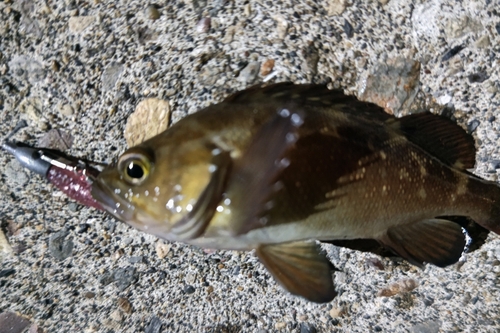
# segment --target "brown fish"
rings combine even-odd
[[[415,114],[398,119],[385,113],[380,107],[317,85],[297,85],[283,83],[264,87],[256,87],[236,93],[224,101],[186,117],[161,134],[125,152],[116,163],[102,172],[94,184],[92,194],[112,215],[136,228],[172,241],[180,241],[206,248],[252,250],[280,284],[292,293],[316,302],[328,302],[335,296],[330,264],[316,241],[337,242],[354,247],[375,241],[414,264],[431,263],[438,266],[445,266],[456,262],[462,254],[466,241],[461,225],[452,221],[451,216],[469,217],[481,226],[496,233],[500,233],[500,187],[466,172],[475,164],[474,140],[464,130],[448,119],[428,113]]]

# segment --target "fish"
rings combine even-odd
[[[427,112],[397,118],[387,113],[380,107],[321,85],[279,83],[266,86],[257,86],[235,93],[224,100],[185,117],[160,134],[126,151],[98,175],[92,186],[92,195],[108,213],[135,228],[170,241],[186,243],[203,248],[253,251],[275,280],[291,293],[313,302],[322,303],[331,301],[337,294],[332,278],[334,268],[321,247],[321,241],[362,250],[372,249],[374,244],[419,266],[429,264],[444,267],[459,261],[467,242],[462,223],[456,222],[456,217],[467,218],[482,231],[500,233],[500,187],[495,183],[481,179],[468,171],[475,165],[475,145],[473,137],[450,119]]]

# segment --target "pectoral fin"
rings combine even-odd
[[[442,219],[429,219],[418,222],[389,228],[384,236],[379,239],[382,244],[413,264],[421,266],[425,263],[431,263],[440,267],[444,267],[452,264],[458,261],[464,250],[466,243],[465,236],[460,225],[450,221]]]
[[[288,166],[289,162],[286,158],[286,153],[295,143],[297,139],[297,130],[303,122],[302,115],[298,112],[294,112],[287,109],[282,109],[258,131],[241,158],[235,162],[234,170],[228,181],[227,197],[230,201],[230,207],[234,207],[233,214],[233,220],[234,234],[243,234],[249,231],[264,226],[266,221],[263,217],[272,205],[272,197],[280,188],[277,178],[282,170]]]
[[[260,260],[277,281],[286,289],[293,294],[301,296],[311,301],[319,303],[329,302],[336,296],[331,273],[332,264],[321,251],[319,245],[313,241],[300,241],[295,242],[271,245],[262,245],[255,251]]]

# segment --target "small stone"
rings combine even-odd
[[[345,309],[342,307],[336,307],[334,306],[329,312],[330,317],[334,319],[338,318],[344,315],[345,313]]]
[[[420,74],[420,62],[402,57],[396,57],[379,63],[372,68],[366,77],[362,78],[358,85],[361,89],[357,92],[361,100],[374,103],[382,107],[389,113],[393,114],[398,117],[407,115],[418,91]]]
[[[117,322],[121,322],[123,319],[122,313],[120,311],[116,310],[112,312],[111,311],[110,317],[113,321]]]
[[[236,31],[236,27],[235,26],[231,26],[226,29],[226,32],[222,40],[221,41],[222,43],[227,44],[231,43],[233,40],[234,35]]]
[[[480,124],[480,121],[476,119],[472,119],[467,125],[467,130],[470,134],[474,132]]]
[[[275,325],[275,329],[280,330],[278,329],[282,329],[286,327],[286,322],[277,322]]]
[[[19,111],[26,114],[29,118],[36,122],[40,122],[43,116],[42,112],[43,108],[43,104],[41,99],[34,97],[30,97],[23,99],[19,105]]]
[[[241,71],[239,77],[238,75],[238,79],[240,82],[247,83],[252,83],[256,78],[260,68],[260,63],[256,61],[252,61]]]
[[[129,257],[128,261],[133,264],[138,263],[142,263],[144,259],[144,257],[142,256],[131,256],[133,257]]]
[[[114,88],[124,69],[122,64],[117,63],[112,63],[105,69],[101,77],[102,87],[104,91],[109,91],[113,89]]]
[[[74,140],[73,136],[67,132],[62,130],[56,129],[51,129],[46,133],[38,140],[37,145],[42,148],[46,148],[58,150],[65,151],[71,148]]]
[[[187,285],[186,287],[185,285],[184,292],[187,294],[193,294],[195,292],[195,288],[193,286],[189,285]]]
[[[146,9],[146,15],[149,19],[154,20],[155,20],[159,19],[161,15],[156,5],[149,5]]]
[[[305,61],[305,68],[309,75],[315,76],[317,74],[318,68],[319,56],[319,52],[316,48],[312,42],[311,41],[302,51],[303,56]]]
[[[156,252],[157,255],[159,259],[164,259],[167,255],[169,252],[171,248],[171,244],[169,243],[165,243],[161,240],[159,240],[156,244],[155,248]]]
[[[488,79],[489,77],[486,72],[478,72],[476,73],[475,73],[468,75],[469,82],[472,83],[481,83]]]
[[[129,266],[130,267],[120,268],[116,269],[113,274],[113,278],[119,290],[122,291],[129,287],[129,286],[137,281],[138,275],[135,267]]]
[[[211,24],[211,18],[209,17],[204,17],[199,20],[196,26],[196,31],[199,33],[206,33],[210,30]]]
[[[60,107],[59,112],[64,116],[69,117],[73,115],[74,115],[74,110],[72,106],[68,104],[65,104]]]
[[[158,317],[154,316],[155,317],[152,317],[148,325],[145,329],[145,333],[160,333],[163,325],[161,321]]]
[[[79,33],[83,31],[87,28],[93,25],[97,22],[97,16],[74,16],[69,18],[68,23],[68,27],[71,33]]]
[[[133,310],[133,309],[132,305],[128,299],[123,297],[119,297],[117,301],[119,308],[123,311],[128,314],[131,314]]]
[[[486,48],[491,45],[490,39],[488,35],[484,35],[475,42],[475,46],[479,48]]]
[[[133,147],[158,134],[166,130],[169,126],[170,106],[168,101],[155,98],[149,98],[140,102],[133,113],[128,118],[124,133],[125,138],[129,147]]]
[[[287,21],[283,16],[277,15],[272,18],[275,20],[277,24],[277,28],[278,38],[281,40],[283,40],[286,36],[288,28],[288,26],[289,26]]]
[[[441,321],[439,320],[431,320],[433,321],[428,321],[417,324],[410,328],[410,333],[438,333],[440,330],[441,325]]]
[[[348,1],[346,0],[329,0],[328,3],[327,11],[329,16],[338,16],[342,14],[345,10],[348,5]]]
[[[309,323],[301,323],[300,326],[300,333],[317,333],[315,326]]]
[[[0,314],[0,332],[5,333],[21,333],[30,325],[30,321],[24,317],[20,316],[13,312],[4,312]]]
[[[60,65],[58,61],[54,60],[51,63],[51,69],[55,72],[59,71],[60,69]]]
[[[274,67],[275,61],[274,59],[267,59],[261,66],[260,70],[260,74],[261,76],[265,76],[269,75],[272,71]]]
[[[354,29],[353,27],[348,20],[345,19],[344,22],[343,27],[344,31],[346,34],[348,38],[352,38],[354,35]]]
[[[297,318],[301,321],[306,321],[308,320],[308,316],[305,314],[301,314],[300,316],[299,314]]]
[[[211,294],[214,290],[213,286],[208,286],[206,290],[207,294]]]
[[[51,256],[58,260],[63,260],[71,256],[74,245],[72,237],[68,237],[69,232],[62,230],[55,233],[50,236],[49,241],[49,252]]]
[[[252,12],[250,3],[248,3],[244,5],[244,14],[248,19],[251,16]]]
[[[94,298],[95,297],[95,293],[90,291],[88,291],[84,293],[84,297],[90,299]]]
[[[4,269],[0,270],[0,278],[7,277],[8,277],[15,274],[16,272],[16,270],[12,268],[8,268],[10,269]]]
[[[465,48],[464,47],[463,45],[459,45],[454,47],[445,53],[442,58],[442,61],[446,61],[450,59],[456,55]]]
[[[400,294],[414,290],[418,285],[418,284],[415,280],[411,279],[403,279],[399,281],[391,284],[388,287],[384,288],[378,292],[378,296],[381,297],[390,297],[395,295]]]

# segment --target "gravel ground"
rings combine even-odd
[[[138,0],[5,1],[0,4],[0,132],[3,139],[22,118],[29,123],[13,139],[35,144],[55,142],[71,154],[107,163],[127,147],[123,133],[127,119],[140,101],[151,96],[168,101],[173,122],[225,97],[231,92],[265,80],[326,83],[375,102],[400,115],[414,109],[426,108],[452,116],[473,134],[478,144],[476,174],[496,181],[500,168],[500,57],[500,8],[498,0],[432,1],[381,0],[377,1],[330,0],[298,1],[292,7],[287,1],[195,0],[160,2],[153,6]],[[317,305],[289,295],[278,286],[252,254],[224,251],[210,253],[180,244],[169,244],[134,230],[97,211],[76,205],[40,178],[23,170],[8,154],[0,153],[2,167],[0,187],[0,263],[0,333],[6,332],[8,312],[14,312],[30,320],[18,320],[19,328],[31,324],[30,332],[312,332],[500,332],[500,288],[500,237],[491,234],[483,248],[465,255],[461,262],[445,269],[430,267],[420,270],[404,262],[327,246],[327,250],[338,271],[334,274],[339,296],[329,304]]]

